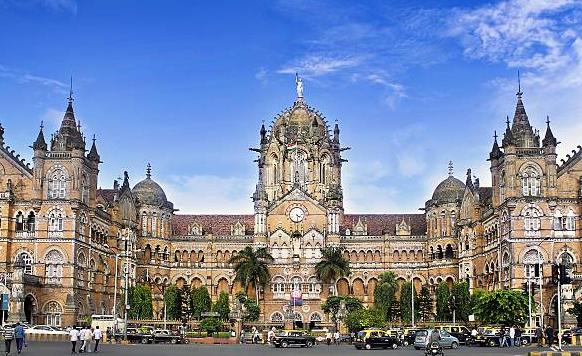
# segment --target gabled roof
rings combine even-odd
[[[245,225],[245,233],[249,235],[254,233],[254,215],[250,214],[246,214],[244,215],[174,215],[172,218],[173,234],[180,236],[189,235],[189,226],[195,224],[199,224],[202,228],[204,234],[211,233],[214,235],[231,235],[231,227],[235,225],[238,222]]]
[[[345,214],[343,220],[342,233],[347,229],[352,230],[360,219],[365,225],[366,223],[368,235],[380,235],[387,234],[394,235],[396,232],[396,225],[400,223],[403,220],[411,226],[411,235],[417,236],[426,235],[426,220],[424,214]]]
[[[111,204],[114,202],[114,198],[117,192],[117,190],[113,189],[97,189],[97,194],[98,198],[100,196],[107,202]]]

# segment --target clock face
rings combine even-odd
[[[295,207],[291,209],[289,213],[290,220],[296,223],[300,222],[304,219],[305,215],[304,211],[299,207]]]

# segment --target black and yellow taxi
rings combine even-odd
[[[400,341],[397,335],[392,335],[384,330],[378,329],[366,329],[357,333],[357,334],[353,343],[356,349],[364,349],[368,350],[376,348],[381,348],[386,349],[390,348],[395,349],[400,345]]]
[[[280,348],[278,347],[286,348],[290,346],[311,347],[315,345],[315,337],[303,330],[284,330],[277,334],[276,334],[272,342],[275,347]]]

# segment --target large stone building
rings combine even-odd
[[[253,197],[254,215],[177,215],[162,188],[153,180],[149,164],[145,178],[131,189],[127,173],[122,183],[115,182],[112,189],[97,189],[100,159],[94,139],[87,153],[85,139],[75,118],[71,97],[60,128],[47,145],[42,127],[33,145],[33,165],[26,164],[4,141],[4,129],[0,133],[0,289],[12,296],[8,318],[65,326],[94,313],[111,313],[116,302],[119,312],[125,305],[115,297],[122,294],[126,273],[128,284],[149,283],[153,289],[155,317],[163,318],[162,292],[167,284],[206,286],[214,300],[223,291],[231,293],[242,288],[233,281],[235,275],[227,260],[246,246],[266,246],[276,261],[269,267],[273,279],[260,294],[262,322],[279,324],[284,319],[292,290],[302,290],[303,305],[294,309],[297,321],[328,321],[320,306],[334,287],[339,294],[351,294],[371,305],[379,274],[392,269],[400,282],[413,279],[417,287],[426,284],[434,289],[438,283],[468,280],[472,289],[522,288],[524,283],[543,284],[542,292],[537,289],[532,301],[542,304],[534,318],[555,321],[556,289],[549,284],[552,261],[570,261],[575,278],[582,251],[580,222],[582,187],[582,155],[580,147],[558,165],[555,148],[558,143],[548,124],[544,139],[531,127],[519,92],[513,122],[509,121],[500,147],[496,137],[490,155],[492,187],[481,187],[469,169],[465,183],[453,176],[452,167],[426,203],[423,214],[351,214],[343,211],[342,156],[339,125],[331,128],[323,115],[305,102],[300,80],[294,104],[277,116],[268,130],[262,125],[257,148],[258,179]],[[314,268],[324,246],[341,246],[351,263],[352,274],[329,286],[316,278]],[[582,299],[582,290],[577,281],[564,287],[565,300]]]

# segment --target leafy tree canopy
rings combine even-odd
[[[332,321],[336,323],[336,316],[340,308],[341,302],[345,301],[346,311],[348,314],[353,311],[358,310],[363,308],[362,302],[358,299],[354,297],[348,296],[329,296],[325,302],[321,304],[322,311],[327,314],[331,315]]]
[[[384,326],[385,320],[380,312],[374,308],[370,309],[366,308],[367,309],[359,309],[351,311],[347,316],[345,321],[348,328],[352,332],[357,332],[363,329],[369,328],[376,327],[380,328]]]
[[[528,315],[528,300],[521,290],[498,290],[491,292],[487,292],[480,294],[474,307],[475,314],[480,321],[485,323],[509,325],[516,324],[524,324]]]

